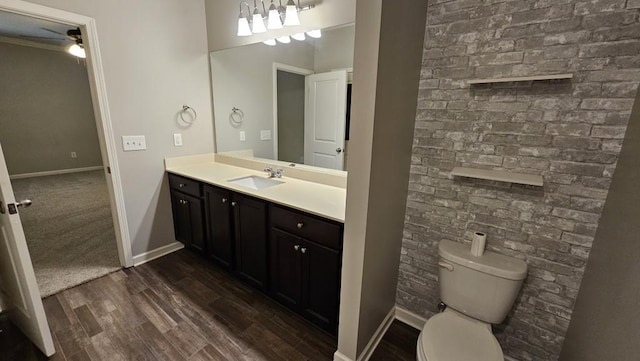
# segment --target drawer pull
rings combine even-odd
[[[302,229],[304,225],[304,223],[300,222],[298,224],[297,222],[297,227],[298,229]]]
[[[295,251],[299,251],[300,247],[299,245],[294,245],[294,249]]]
[[[237,202],[233,201],[232,203],[231,201],[231,204],[234,208],[236,206]]]
[[[304,254],[305,254],[307,249],[303,247],[303,248],[300,249],[300,251]]]
[[[183,188],[187,186],[186,184],[182,183],[180,183],[179,186],[179,188]]]
[[[222,198],[222,203],[226,203],[227,202],[227,198]]]

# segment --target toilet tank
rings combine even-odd
[[[488,251],[484,252],[483,256],[477,257],[472,255],[468,246],[455,242],[444,240],[439,243],[439,283],[441,300],[449,307],[470,317],[492,324],[498,324],[502,322],[510,310],[517,296],[527,272],[527,264],[522,260]]]

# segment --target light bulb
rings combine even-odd
[[[267,28],[273,30],[278,29],[282,29],[283,27],[280,17],[279,11],[277,10],[276,6],[272,2],[269,8],[268,23]]]
[[[86,58],[86,54],[85,49],[81,46],[77,44],[73,44],[68,48],[68,52],[73,55],[80,58]]]
[[[306,38],[304,33],[298,33],[290,36],[292,37],[292,38],[298,41],[304,41]]]
[[[264,44],[270,46],[276,46],[276,40],[274,39],[271,39],[263,41]]]
[[[320,29],[315,29],[317,30],[312,30],[307,32],[306,34],[311,37],[314,38],[321,38],[322,34]]]
[[[248,36],[252,35],[248,20],[244,17],[240,17],[238,20],[238,29],[237,36]]]
[[[291,42],[291,40],[289,36],[283,36],[278,38],[277,37],[277,41],[281,42],[282,43],[287,44]]]
[[[261,14],[256,12],[254,12],[253,17],[252,31],[254,34],[259,33],[263,33],[267,31]]]
[[[300,25],[300,21],[298,15],[298,10],[293,0],[289,0],[286,7],[286,12],[285,17],[284,26],[295,26]]]

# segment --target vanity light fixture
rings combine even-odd
[[[263,16],[260,12],[257,6],[257,0],[254,0],[254,8],[252,20],[252,29],[251,29],[254,34],[267,32],[267,30],[265,26]],[[264,2],[261,0],[263,11],[263,12],[267,13],[264,7]]]
[[[251,29],[250,27],[248,18],[244,15],[242,7],[243,4],[246,5],[248,13],[250,13],[250,8],[247,2],[240,2],[240,12],[238,20],[238,29],[237,36],[248,36],[252,35]]]
[[[270,46],[276,46],[276,40],[274,39],[270,39],[262,42],[265,43],[263,44]]]
[[[292,38],[298,41],[304,41],[306,38],[305,33],[298,33],[290,36],[292,37]]]
[[[298,12],[314,8],[315,4],[310,4],[303,7],[300,5],[300,1],[287,0],[286,7],[282,6],[282,0],[279,0],[279,7],[271,0],[268,12],[264,4],[264,0],[254,0],[253,12],[250,6],[246,1],[240,1],[240,13],[238,19],[238,23],[237,36],[249,36],[253,34],[257,34],[267,32],[267,30],[276,30],[281,29],[285,26],[295,26],[300,25],[300,21]],[[262,11],[258,8],[257,1],[262,2]],[[246,16],[243,8],[243,4],[247,9]],[[265,18],[268,24],[265,27]]]
[[[275,30],[284,28],[283,27],[282,21],[281,19],[280,12],[274,3],[273,0],[271,0],[271,3],[269,8],[268,19],[268,23],[267,28],[271,30]]]
[[[288,36],[277,37],[277,41],[282,43],[287,44],[291,42],[291,38]]]
[[[299,7],[295,4],[293,0],[288,0],[286,8],[286,13],[285,17],[284,26],[295,26],[300,25],[300,21],[298,15],[298,9]]]
[[[313,30],[306,32],[307,35],[311,37],[316,39],[321,38],[322,34],[320,29],[316,29],[314,30]]]

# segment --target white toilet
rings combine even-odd
[[[472,256],[469,247],[459,243],[444,240],[439,243],[440,268],[439,277],[440,298],[448,306],[444,311],[430,318],[426,323],[420,335],[417,346],[417,361],[504,361],[503,352],[491,329],[491,324],[498,324],[502,322],[513,305],[527,272],[527,264],[521,260],[487,251],[480,257]]]

